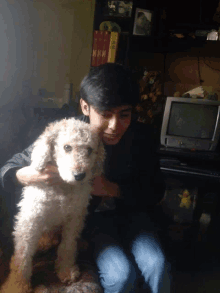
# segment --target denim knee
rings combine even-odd
[[[132,253],[138,266],[145,278],[145,279],[149,277],[155,270],[156,267],[158,272],[160,275],[163,271],[165,264],[165,257],[163,251],[162,251],[159,243],[153,234],[147,233],[143,233],[137,237],[132,244]]]
[[[100,252],[97,258],[97,264],[99,271],[100,277],[100,281],[105,293],[111,293],[109,292],[115,293],[123,291],[125,286],[132,286],[136,277],[135,273],[131,264],[127,257],[121,248],[117,246],[107,246]]]

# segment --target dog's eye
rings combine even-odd
[[[91,147],[88,147],[88,156],[90,156],[93,150]]]
[[[65,145],[64,148],[64,149],[66,152],[70,152],[72,149],[73,148],[69,145]]]

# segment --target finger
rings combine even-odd
[[[64,181],[61,180],[49,180],[48,183],[48,185],[52,186],[59,185]]]
[[[47,165],[44,170],[45,171],[58,172],[58,168],[56,166],[52,165]]]
[[[46,178],[59,178],[60,177],[58,172],[46,171],[42,173],[42,179],[43,177]]]
[[[58,168],[55,166],[50,166],[49,170],[51,170],[53,172],[58,172]]]
[[[60,181],[55,181],[54,183],[54,180],[51,184],[51,186],[56,186],[61,184],[62,182],[63,181],[58,182]]]
[[[55,175],[58,174],[58,171],[52,170],[46,170],[42,173],[47,174],[51,174]]]
[[[46,184],[49,185],[59,185],[63,182],[60,178],[54,179],[55,178],[51,179],[52,178],[45,180]]]

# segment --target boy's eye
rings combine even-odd
[[[120,117],[125,118],[130,117],[131,113],[125,113],[120,115],[122,116]]]
[[[66,152],[70,152],[72,149],[73,148],[69,145],[64,145],[64,149]]]
[[[88,156],[90,156],[93,150],[91,147],[88,147]]]
[[[111,114],[109,113],[102,113],[101,115],[106,118],[110,118],[111,116]]]

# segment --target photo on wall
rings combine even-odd
[[[133,1],[107,1],[105,11],[105,15],[117,17],[131,17],[132,11]]]
[[[152,30],[153,11],[137,8],[135,14],[134,27],[133,31],[133,35],[138,35],[151,36]]]

